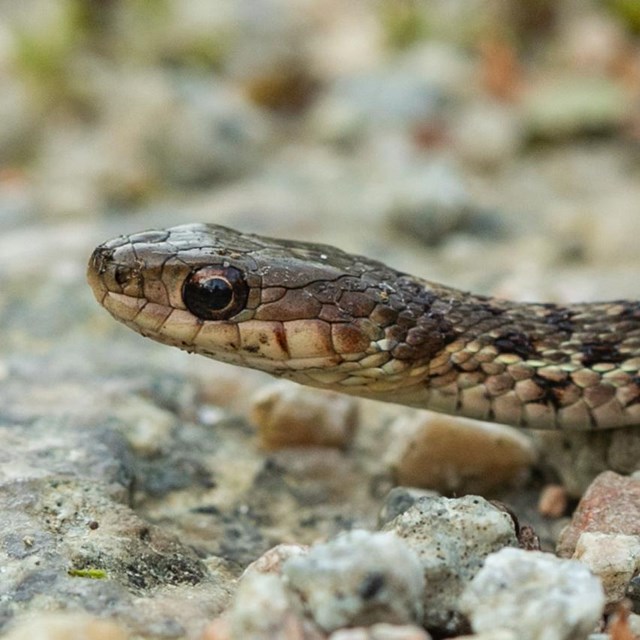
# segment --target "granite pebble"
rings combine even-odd
[[[422,620],[424,589],[423,573],[417,555],[392,532],[373,533],[362,530],[355,530],[341,535],[326,543],[314,545],[306,555],[290,558],[283,566],[283,575],[291,589],[301,597],[314,621],[325,631],[333,631],[345,626],[367,625],[382,622],[397,624],[411,624]]]
[[[513,520],[510,515],[478,496],[466,496],[458,499],[440,498],[423,498],[385,526],[385,530],[392,531],[410,547],[419,558],[425,582],[423,624],[429,631],[450,634],[465,632],[466,622],[459,606],[460,595],[482,566],[488,555],[504,547],[518,546]]]

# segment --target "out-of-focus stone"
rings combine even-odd
[[[523,104],[523,123],[530,136],[547,139],[559,139],[578,135],[613,131],[622,125],[629,114],[630,98],[622,85],[604,77],[590,76],[569,76],[565,78],[557,78],[552,82],[541,83],[531,87],[525,96]]]
[[[380,511],[378,519],[379,526],[382,527],[410,508],[419,500],[423,498],[435,498],[439,497],[437,492],[401,486],[390,490]]]
[[[330,634],[328,640],[431,640],[431,636],[423,629],[415,626],[399,626],[381,623],[364,628],[341,629]]]
[[[545,517],[558,518],[565,514],[568,504],[567,493],[564,487],[560,485],[549,484],[544,487],[540,494],[538,505],[538,512]]]
[[[461,174],[450,163],[429,161],[413,165],[397,178],[396,187],[386,195],[387,203],[387,217],[391,228],[418,239],[428,246],[436,246],[451,234],[467,230],[477,212],[472,199],[465,185]]]
[[[562,48],[561,54],[569,60],[571,64],[581,72],[607,74],[618,64],[625,54],[625,50],[629,45],[622,23],[603,11],[599,12],[593,11],[565,21],[559,38]]]
[[[269,129],[261,113],[239,95],[221,84],[189,80],[178,87],[171,98],[170,108],[160,115],[153,129],[148,132],[148,144],[151,151],[150,157],[161,177],[179,184],[196,184],[218,179],[229,179],[246,173],[263,153],[268,137]]]
[[[424,625],[429,631],[451,634],[465,632],[466,622],[459,610],[459,597],[465,587],[476,574],[489,554],[505,547],[518,545],[513,520],[509,514],[478,496],[467,496],[459,499],[437,498],[423,498],[384,528],[393,531],[413,549],[420,559],[426,583],[424,603]]]
[[[484,494],[524,481],[529,468],[536,459],[535,449],[528,437],[509,427],[442,415],[420,413],[410,417],[401,417],[393,424],[394,438],[387,460],[394,471],[395,479],[398,484],[429,489],[448,494]]]
[[[517,633],[509,629],[492,629],[494,630],[471,635],[457,636],[455,640],[519,640]]]
[[[512,159],[522,148],[524,144],[524,129],[514,109],[499,103],[481,103],[475,104],[458,116],[452,132],[453,142],[456,150],[465,161],[474,166],[482,168],[495,168]]]
[[[600,578],[608,604],[621,601],[625,596],[630,580],[640,571],[640,535],[628,535],[584,532],[579,537],[573,557],[588,566],[592,573]]]
[[[42,614],[37,616],[20,621],[4,636],[5,640],[127,640],[131,637],[126,629],[115,622],[81,614]]]
[[[279,637],[294,640],[304,640],[305,636],[302,610],[288,591],[280,578],[273,574],[252,573],[242,580],[236,593],[234,601],[228,614],[231,637],[235,639],[258,640],[268,640]]]
[[[629,474],[640,468],[640,431],[636,429],[612,429],[596,431],[542,431],[533,433],[532,437],[537,444],[544,462],[552,467],[559,477],[569,496],[578,497],[582,495],[598,475],[610,469],[621,474]]]
[[[565,640],[584,637],[594,629],[603,612],[605,600],[599,580],[593,576],[584,565],[576,561],[564,560],[547,553],[514,549],[503,549],[486,557],[484,565],[467,587],[462,595],[460,603],[461,610],[470,618],[474,631],[487,632],[496,629],[512,629],[520,640]]]
[[[246,568],[243,574],[243,579],[252,573],[269,573],[280,574],[283,564],[290,558],[305,555],[308,551],[308,547],[302,545],[290,544],[280,544],[270,549]]]
[[[579,537],[585,532],[619,534],[633,536],[640,536],[640,478],[624,477],[612,472],[604,472],[598,476],[587,490],[573,515],[570,525],[563,530],[557,545],[557,552],[559,556],[568,558],[574,555]]]
[[[261,389],[251,398],[250,419],[257,426],[261,445],[267,449],[276,449],[299,446],[323,446],[343,449],[349,446],[358,424],[358,405],[356,399],[340,394],[312,390],[284,381],[278,381]]]
[[[393,533],[371,533],[360,529],[341,535],[329,542],[312,547],[307,555],[290,558],[283,566],[283,573],[291,588],[301,597],[314,620],[324,631],[333,631],[344,626],[365,625],[384,622],[402,625],[418,622],[422,616],[424,581],[420,564],[415,554]]]

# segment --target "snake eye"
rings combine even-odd
[[[233,267],[215,267],[209,266],[200,269],[190,274],[184,282],[182,294],[185,305],[192,314],[203,320],[225,320],[239,313],[245,306],[248,296],[249,288],[240,271]]]

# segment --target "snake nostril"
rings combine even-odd
[[[90,263],[90,267],[96,274],[101,275],[106,271],[112,259],[114,253],[113,249],[101,246],[94,250],[91,256]]]
[[[114,274],[114,278],[116,282],[119,286],[123,287],[131,280],[132,274],[132,270],[130,267],[123,265],[117,265]]]

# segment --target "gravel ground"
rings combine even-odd
[[[639,518],[632,507],[638,480],[626,476],[640,467],[640,438],[632,430],[596,435],[529,434],[365,401],[330,398],[273,382],[259,373],[233,368],[147,342],[115,323],[95,302],[83,276],[92,247],[117,234],[195,221],[214,222],[257,233],[330,243],[386,261],[396,268],[464,289],[516,299],[560,302],[637,297],[640,179],[640,15],[633,2],[490,2],[473,0],[415,2],[161,1],[0,0],[0,472],[0,633],[10,638],[128,638],[424,638],[476,633],[478,638],[628,638],[636,622]],[[581,495],[589,488],[558,558],[531,549],[553,550]],[[443,519],[443,530],[430,528],[427,512]],[[621,519],[599,510],[601,504],[617,505]],[[502,578],[509,594],[491,591]]]

